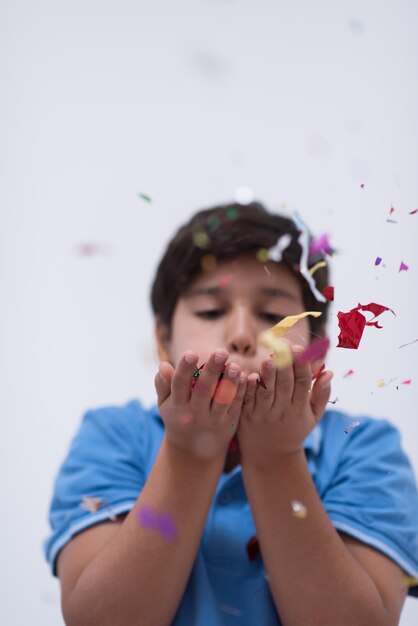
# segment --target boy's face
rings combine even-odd
[[[272,262],[260,263],[253,254],[244,254],[233,260],[219,262],[215,271],[200,274],[193,280],[177,302],[173,315],[171,340],[166,343],[166,329],[158,320],[156,327],[157,349],[160,360],[168,360],[175,368],[183,352],[191,349],[199,355],[199,365],[203,364],[217,348],[225,348],[230,354],[229,361],[238,363],[247,375],[258,370],[262,360],[272,351],[257,343],[257,336],[277,323],[284,317],[301,313],[305,311],[301,287],[294,275],[283,265]],[[311,338],[308,318],[303,318],[284,336],[293,344],[308,346]],[[316,361],[311,368],[316,369]]]

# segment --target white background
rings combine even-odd
[[[48,533],[47,512],[55,476],[85,409],[140,398],[147,405],[153,403],[156,365],[148,294],[157,263],[175,229],[197,209],[232,200],[236,188],[245,184],[273,210],[299,211],[315,233],[328,232],[339,254],[333,257],[332,283],[337,290],[329,329],[334,347],[337,342],[336,312],[374,301],[395,310],[380,317],[384,329],[366,328],[359,350],[332,349],[328,364],[335,372],[332,395],[340,397],[336,408],[390,419],[401,429],[403,444],[418,472],[417,343],[401,349],[397,346],[417,339],[417,216],[408,213],[418,207],[418,172],[417,2],[402,0],[284,1],[264,0],[111,0],[3,0],[0,4],[1,93],[0,114],[0,290],[1,540],[2,566],[0,618],[1,624],[55,626],[61,624],[58,581],[50,575],[40,547]],[[418,600],[407,600],[401,626],[417,624]],[[88,257],[77,254],[77,245],[91,242],[102,246],[102,254]],[[388,387],[378,388],[377,380],[396,378]],[[137,198],[138,191],[151,195],[151,205]],[[386,223],[392,204],[397,224]],[[398,273],[401,260],[411,269]],[[382,266],[374,267],[376,255],[383,258]],[[349,368],[356,369],[352,377],[342,378]],[[411,377],[412,385],[398,385]]]

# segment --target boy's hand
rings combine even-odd
[[[224,350],[219,349],[209,357],[192,390],[193,375],[197,366],[198,356],[189,350],[183,354],[176,368],[166,361],[161,362],[155,380],[160,415],[165,423],[167,440],[175,447],[198,459],[211,459],[226,455],[229,443],[237,429],[246,387],[246,378],[237,363],[230,363],[225,367],[229,354]],[[220,375],[225,366],[224,376],[218,385]],[[216,355],[220,355],[220,361],[216,362]]]
[[[301,365],[295,361],[288,367],[281,369],[275,369],[271,357],[262,362],[260,373],[267,389],[257,384],[257,374],[250,374],[240,419],[240,427],[237,436],[241,453],[242,462],[259,467],[267,467],[279,459],[302,450],[304,441],[323,415],[330,393],[330,383],[333,373],[326,370],[319,376],[311,391],[312,373],[310,364]],[[290,346],[294,354],[304,351],[301,346]],[[267,363],[271,363],[272,367],[268,367]]]

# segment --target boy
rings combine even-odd
[[[321,368],[324,357],[305,363],[299,356],[315,337],[326,337],[327,302],[317,296],[329,284],[327,266],[316,270],[314,288],[304,275],[299,230],[291,219],[269,213],[261,204],[220,206],[197,213],[172,239],[159,265],[151,292],[160,365],[155,381],[159,404],[146,411],[136,399],[123,407],[109,407],[88,411],[56,480],[50,516],[53,533],[45,545],[46,557],[61,581],[63,613],[67,626],[167,626],[276,625],[293,626],[396,626],[408,589],[405,578],[418,576],[418,496],[411,467],[400,446],[398,431],[386,421],[362,417],[360,425],[350,430],[351,419],[340,412],[327,410],[332,373]],[[269,347],[259,341],[260,335],[285,318],[307,312],[321,312],[321,317],[303,316],[283,337],[293,360],[279,368]],[[273,259],[265,254],[286,236],[286,243]],[[309,259],[309,268],[325,257],[321,254]]]

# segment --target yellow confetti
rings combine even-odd
[[[309,312],[305,312],[298,315],[290,316],[286,317],[268,331],[269,332],[273,333],[274,336],[279,337],[289,331],[291,327],[295,324],[301,319],[305,317],[310,315],[317,318],[323,314],[320,312],[311,311]]]
[[[203,249],[209,247],[210,243],[210,239],[208,235],[205,231],[201,230],[198,230],[193,233],[193,241],[196,247],[203,248]]]
[[[264,248],[262,248],[258,250],[256,254],[256,258],[261,262],[265,263],[268,259],[268,249]]]
[[[324,261],[320,261],[313,266],[313,267],[308,270],[311,276],[319,269],[327,266],[327,263]]]
[[[377,386],[381,388],[382,387],[388,386],[390,384],[397,379],[395,378],[397,377],[393,378],[392,378],[386,383],[384,379],[383,378],[378,380],[377,385]]]
[[[275,336],[269,331],[265,331],[258,336],[258,342],[272,350],[274,354],[274,364],[278,369],[282,369],[292,364],[293,360],[293,355],[289,343],[285,340]]]
[[[216,270],[217,266],[217,261],[215,256],[210,254],[206,254],[201,257],[200,262],[202,270],[208,272]]]
[[[418,578],[417,578],[410,576],[405,576],[404,578],[403,576],[402,586],[406,587],[410,587],[418,585]]]

